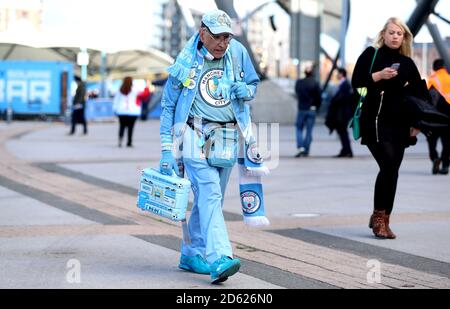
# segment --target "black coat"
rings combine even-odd
[[[425,80],[421,80],[418,84],[411,84],[405,87],[406,91],[405,101],[407,105],[408,113],[409,117],[410,117],[414,127],[420,129],[426,136],[430,136],[433,131],[447,129],[450,123],[450,109],[444,98],[437,92],[436,94],[432,88],[431,90],[432,96],[427,89]]]
[[[86,88],[84,83],[82,82],[78,82],[78,87],[77,87],[75,95],[73,99],[73,103],[72,120],[73,123],[85,123],[85,115],[84,110],[85,112],[86,96]]]
[[[311,106],[315,106],[318,111],[321,105],[321,96],[322,90],[321,92],[320,84],[315,80],[313,76],[310,76],[303,79],[298,79],[295,86],[295,90],[298,100],[298,110],[310,110]]]
[[[336,129],[344,129],[347,127],[350,120],[353,115],[355,107],[355,101],[352,88],[348,80],[347,79],[340,84],[336,93],[332,98],[329,105],[327,114],[325,124],[330,130],[330,134]]]
[[[77,85],[77,87],[75,95],[73,99],[73,105],[80,104],[81,104],[84,106],[86,102],[86,88],[84,82],[78,82]]]
[[[401,143],[407,146],[411,143],[410,134],[410,129],[413,125],[413,121],[409,115],[405,100],[405,85],[410,84],[414,85],[421,81],[421,77],[416,66],[411,58],[400,54],[398,50],[393,50],[384,45],[379,51],[376,57],[373,68],[372,73],[379,72],[395,63],[400,63],[398,74],[395,78],[374,82],[372,76],[369,72],[375,50],[373,47],[369,47],[362,53],[357,62],[354,71],[352,79],[352,84],[353,88],[367,87],[368,91],[367,95],[362,107],[360,122],[361,130],[362,144],[375,143],[378,141],[393,141],[397,143]]]

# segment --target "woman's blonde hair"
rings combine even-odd
[[[392,23],[396,25],[401,28],[404,33],[404,36],[402,44],[400,48],[400,54],[411,57],[412,53],[413,36],[408,26],[400,19],[396,17],[392,17],[388,19],[383,28],[379,33],[376,40],[374,46],[377,48],[382,48],[385,44],[383,35],[386,31],[389,24]]]

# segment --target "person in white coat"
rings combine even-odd
[[[137,119],[141,113],[141,101],[139,97],[136,92],[132,91],[133,82],[132,78],[128,76],[124,78],[124,79],[119,92],[115,95],[113,103],[113,109],[114,113],[118,116],[119,120],[119,137],[118,146],[122,148],[122,143],[125,131],[127,128],[127,147],[133,147],[133,130]]]

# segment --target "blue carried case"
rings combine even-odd
[[[191,186],[191,182],[187,179],[181,178],[175,175],[171,176],[165,175],[158,170],[151,168],[146,168],[141,173],[140,184],[137,201],[137,207],[144,211],[148,211],[176,222],[186,220],[186,212],[188,205],[189,193]]]

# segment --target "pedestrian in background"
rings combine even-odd
[[[436,59],[433,63],[433,69],[434,73],[430,75],[427,84],[428,88],[429,88],[433,103],[439,111],[450,117],[450,75],[445,68],[443,59]],[[429,148],[429,155],[432,162],[432,174],[435,175],[437,174],[448,175],[450,162],[450,129],[447,127],[443,128],[436,128],[429,137],[427,135],[427,140]],[[441,156],[439,156],[436,148],[439,139],[441,140],[442,146]]]
[[[397,18],[390,18],[379,33],[374,47],[367,48],[357,60],[352,79],[353,88],[367,87],[367,94],[363,106],[360,120],[362,144],[367,146],[380,168],[375,185],[374,208],[369,225],[376,237],[392,239],[397,238],[390,228],[390,216],[393,209],[396,192],[399,171],[406,148],[417,141],[416,136],[420,131],[414,128],[412,121],[406,114],[406,108],[404,84],[412,86],[421,84],[421,77],[416,66],[411,58],[413,37],[409,29],[404,22]],[[374,67],[369,75],[372,62]]]
[[[305,78],[296,80],[295,90],[298,101],[298,112],[296,124],[296,128],[297,146],[298,152],[295,157],[305,157],[309,156],[310,148],[313,139],[312,135],[317,113],[321,105],[321,88],[319,82],[314,78],[313,69],[313,65],[305,70]]]
[[[337,71],[337,75],[339,83],[336,93],[331,99],[326,118],[325,125],[329,128],[330,134],[335,130],[336,130],[341,142],[342,147],[340,153],[335,157],[340,158],[349,158],[353,157],[348,131],[348,124],[353,114],[355,107],[352,88],[347,78],[347,71],[343,68],[339,68]]]
[[[151,96],[152,94],[150,90],[150,81],[146,80],[146,85],[143,91],[139,93],[139,97],[141,101],[141,119],[142,121],[146,121],[148,117],[149,109],[149,104],[151,100]]]
[[[113,109],[114,113],[118,116],[119,120],[119,134],[118,147],[122,147],[122,143],[125,131],[127,129],[127,140],[126,147],[133,147],[133,132],[135,124],[137,119],[141,114],[141,101],[138,95],[133,90],[133,78],[128,76],[124,78],[120,89],[115,96],[113,102]]]
[[[78,124],[83,124],[83,134],[85,135],[88,133],[87,128],[87,123],[85,117],[86,92],[85,84],[79,76],[75,76],[74,79],[77,84],[77,88],[73,100],[72,109],[71,126],[71,130],[69,136],[75,134],[76,126]]]
[[[211,283],[215,284],[226,280],[240,270],[240,260],[233,257],[232,250],[222,210],[225,191],[234,163],[223,167],[207,159],[210,127],[215,127],[214,132],[220,132],[226,129],[230,133],[240,133],[246,141],[250,131],[251,123],[248,101],[254,98],[259,80],[246,49],[242,44],[233,39],[230,16],[220,10],[214,10],[203,15],[201,28],[188,42],[174,64],[169,69],[170,76],[165,85],[162,101],[161,128],[160,128],[162,155],[160,163],[160,172],[170,175],[179,169],[173,153],[174,139],[181,139],[183,144],[183,162],[188,177],[192,184],[194,196],[194,202],[188,224],[190,243],[183,240],[179,268],[199,274],[210,274]],[[232,138],[227,142],[229,146],[237,147],[238,140]],[[236,134],[228,134],[230,138]]]

